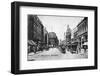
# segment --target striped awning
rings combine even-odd
[[[28,40],[28,44],[32,45],[36,45],[36,43],[32,40]]]

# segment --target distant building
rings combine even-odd
[[[48,32],[44,26],[44,31],[43,29],[44,33],[44,39],[43,40],[44,44],[48,46]]]
[[[48,40],[49,44],[49,45],[53,46],[53,47],[58,45],[59,43],[59,41],[56,35],[57,34],[53,32],[49,32],[48,37],[49,42]]]
[[[66,40],[67,46],[71,41],[71,30],[69,26],[70,25],[67,25],[66,36]]]

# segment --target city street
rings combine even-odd
[[[81,59],[88,58],[88,27],[87,23],[88,19],[87,17],[71,17],[67,16],[69,17],[57,16],[50,16],[34,15],[28,15],[28,58],[27,56],[28,60],[28,61],[41,60],[50,60],[67,59]]]
[[[61,53],[59,49],[57,48],[50,48],[48,51],[46,50],[41,51],[36,53],[37,54],[31,53],[28,54],[28,59],[29,61],[40,60],[51,60],[64,59],[79,59],[88,58],[88,57],[87,53],[81,53],[77,54],[75,53],[73,54],[69,52],[68,53],[67,49],[65,54]]]

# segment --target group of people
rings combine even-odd
[[[81,52],[81,50],[84,50],[84,54],[87,50],[88,46],[86,45],[81,45],[83,46],[77,45],[68,45],[70,46],[66,45],[58,45],[57,49],[58,47],[60,52],[61,50],[61,53],[65,54],[66,52],[66,50],[72,53],[73,54],[74,53],[79,54],[77,53]],[[28,43],[28,53],[32,52],[37,53],[39,51],[43,51],[44,49],[49,50],[47,49],[52,48],[50,47],[40,43],[37,44],[31,41],[31,42]],[[54,48],[54,47],[53,46],[53,48]]]
[[[61,52],[65,54],[66,52],[66,50],[72,53],[73,54],[74,53],[78,54],[79,53],[83,50],[85,54],[87,52],[88,46],[86,45],[81,45],[83,46],[77,45],[69,45],[71,46],[60,45]]]

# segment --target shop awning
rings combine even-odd
[[[36,43],[32,40],[28,40],[28,44],[32,45],[36,45]]]

